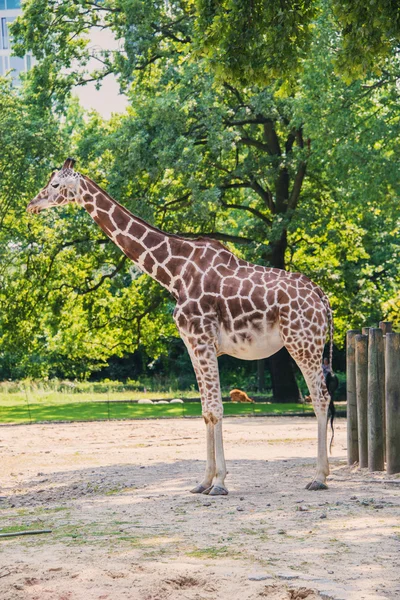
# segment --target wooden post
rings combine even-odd
[[[358,431],[357,416],[356,393],[355,345],[355,336],[360,333],[359,330],[351,330],[347,332],[346,343],[346,360],[347,382],[347,456],[348,464],[351,465],[359,461],[358,446]]]
[[[386,335],[385,359],[386,365],[385,377],[386,379],[386,444],[387,474],[400,473],[400,334],[391,332]]]
[[[380,321],[379,324],[379,328],[382,330],[383,334],[384,335],[385,335],[392,332],[392,323],[390,322],[384,321]]]
[[[382,368],[382,358],[384,354],[384,346],[382,329],[372,327],[369,331],[368,360],[368,467],[370,471],[380,471],[384,470],[384,437],[383,404],[384,374]]]
[[[359,466],[362,468],[368,467],[368,335],[355,335],[355,342],[356,397],[357,411],[358,433]]]
[[[370,329],[370,327],[363,327],[362,329],[362,333],[363,335],[367,335],[367,337]]]
[[[381,358],[381,369],[385,370],[385,363],[386,341],[386,334],[392,332],[392,323],[385,321],[379,321],[379,327],[382,331],[384,338],[384,350],[383,355]],[[386,392],[385,390],[386,386],[385,379],[385,375],[383,378],[383,416],[384,438],[384,459],[386,459],[386,402],[385,400],[386,396]]]

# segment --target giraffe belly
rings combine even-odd
[[[263,333],[248,332],[245,338],[239,334],[245,332],[233,332],[222,330],[220,334],[220,342],[218,348],[218,354],[227,354],[245,360],[255,360],[269,357],[281,349],[284,345],[280,336],[278,327],[274,327]]]

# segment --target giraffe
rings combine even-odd
[[[207,458],[204,478],[191,492],[216,496],[228,494],[225,482],[227,472],[223,444],[222,425],[223,411],[217,357],[224,354],[247,360],[267,358],[285,346],[301,370],[309,389],[318,423],[318,445],[317,468],[314,478],[305,487],[310,490],[325,489],[329,468],[327,450],[327,416],[330,399],[323,375],[321,362],[328,326],[330,330],[330,362],[332,358],[333,322],[329,300],[321,289],[304,275],[252,264],[240,259],[219,242],[208,238],[188,239],[161,231],[134,215],[113,199],[92,180],[74,170],[74,159],[68,158],[60,170],[53,172],[47,184],[29,204],[27,210],[32,213],[37,213],[46,208],[75,203],[85,209],[104,232],[139,268],[157,281],[169,291],[176,301],[174,320],[192,361],[201,397],[202,415],[206,425]]]

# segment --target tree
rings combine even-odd
[[[397,274],[396,260],[387,258],[394,239],[392,226],[398,216],[392,202],[398,188],[391,166],[398,137],[396,114],[398,63],[392,58],[382,76],[348,84],[333,73],[336,56],[334,41],[338,34],[329,11],[320,16],[296,82],[290,91],[283,94],[282,81],[261,86],[262,72],[247,86],[212,70],[213,47],[207,52],[198,47],[200,13],[184,2],[164,4],[133,2],[57,3],[33,0],[27,3],[23,19],[12,29],[22,43],[20,49],[32,48],[40,60],[30,79],[41,106],[63,106],[71,86],[93,76],[100,81],[110,71],[118,75],[132,102],[127,114],[105,123],[95,115],[86,122],[74,117],[75,126],[67,123],[71,145],[87,171],[133,211],[165,229],[188,235],[208,235],[232,244],[243,258],[274,266],[298,268],[319,282],[331,294],[340,333],[351,323],[375,314],[391,291],[391,278]],[[79,228],[87,234],[83,243],[76,236],[77,221],[65,213],[63,237],[71,241],[68,269],[79,256],[80,273],[70,290],[81,289],[83,273],[92,281],[101,304],[103,296],[118,309],[119,295],[124,296],[126,264],[119,269],[119,252],[105,244],[83,217],[79,217]],[[102,55],[100,73],[85,74],[85,62],[89,54],[83,38],[89,27],[101,22],[123,40],[123,51]],[[275,370],[274,381],[289,383],[283,394],[286,400],[298,398],[287,355]],[[100,310],[96,331],[109,326],[110,314]],[[87,319],[89,307],[82,303],[79,319]],[[169,313],[168,300],[162,301],[160,317]],[[373,171],[375,178],[366,195],[365,182]],[[378,251],[372,243],[378,235],[384,244]],[[390,214],[378,214],[379,203],[390,209]],[[124,340],[123,328],[114,329],[117,339]],[[38,19],[47,5],[53,8],[42,20]],[[109,260],[111,265],[105,276],[101,266]],[[384,261],[387,279],[378,277]],[[65,71],[77,59],[79,69]],[[103,339],[104,357],[110,349]]]

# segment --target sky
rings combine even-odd
[[[96,91],[95,83],[90,83],[85,86],[80,86],[75,88],[75,93],[79,98],[82,106],[86,109],[94,109],[100,113],[103,117],[108,118],[115,112],[123,112],[128,104],[126,96],[119,93],[119,87],[116,78],[111,74],[104,79],[101,89]],[[118,48],[118,44],[109,30],[101,30],[98,28],[91,30],[91,45],[93,49],[110,50]],[[98,62],[94,58],[88,65],[89,70],[98,68]]]

